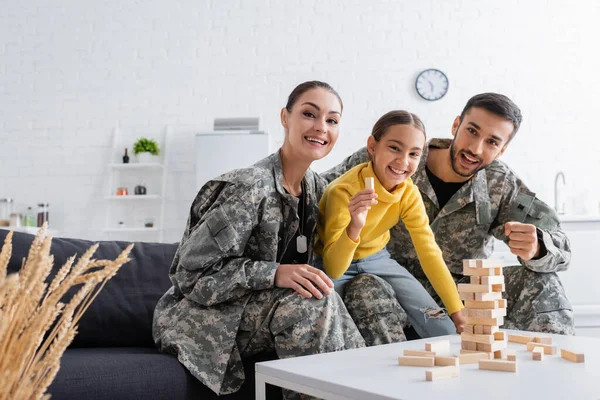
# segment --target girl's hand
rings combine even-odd
[[[462,310],[458,311],[451,315],[451,319],[452,319],[456,328],[456,332],[458,333],[462,333],[464,329],[464,327],[466,323],[466,317],[464,309],[460,309]]]
[[[377,203],[376,199],[377,195],[373,189],[366,189],[361,191],[360,191],[351,197],[348,206],[351,217],[351,221],[347,228],[347,234],[352,240],[357,241],[359,237],[360,232],[366,223],[367,214],[372,205]]]
[[[314,297],[318,299],[322,298],[323,294],[328,295],[332,293],[334,285],[330,278],[321,270],[306,264],[280,264],[276,270],[274,283],[276,287],[283,288],[291,288],[304,297],[309,298]]]

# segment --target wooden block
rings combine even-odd
[[[481,277],[477,276],[471,276],[470,279],[470,284],[480,284],[481,282]]]
[[[492,292],[497,292],[501,293],[505,291],[505,284],[503,283],[501,284],[492,284]]]
[[[464,259],[463,262],[463,268],[467,267],[468,268],[476,268],[476,260],[474,259]]]
[[[372,177],[366,177],[365,180],[365,189],[374,189],[374,178]]]
[[[459,359],[456,357],[435,357],[435,366],[459,366]]]
[[[499,327],[497,326],[493,326],[483,325],[483,334],[490,335],[492,335],[499,331]]]
[[[506,342],[501,341],[497,341],[492,344],[478,343],[476,345],[476,349],[477,351],[488,352],[495,352],[502,349],[506,348]]]
[[[484,285],[466,284],[462,283],[464,284],[458,284],[458,292],[461,293],[491,293],[492,291],[492,286],[494,285]]]
[[[501,359],[506,358],[506,349],[504,348],[505,349],[496,350],[493,354],[493,359]]]
[[[436,352],[437,355],[440,352],[449,352],[450,346],[449,340],[439,340],[437,341],[426,342],[425,345],[425,350],[428,351]]]
[[[474,325],[474,334],[484,334],[484,332],[483,325]]]
[[[500,300],[502,297],[502,293],[500,292],[492,292],[488,293],[474,293],[475,295],[475,300],[480,301],[496,300]]]
[[[585,362],[585,358],[584,353],[576,353],[565,349],[561,349],[561,356],[562,358],[575,363],[583,363]]]
[[[500,340],[505,341],[507,338],[506,332],[502,331],[498,331],[493,334],[495,340]]]
[[[539,361],[543,360],[544,350],[543,348],[538,346],[539,347],[535,347],[532,351],[532,359],[535,360]]]
[[[497,301],[497,307],[500,308],[506,309],[507,307],[507,300],[505,299],[501,299]]]
[[[479,370],[491,370],[496,371],[513,372],[517,372],[517,363],[512,361],[498,360],[479,360]]]
[[[529,336],[530,335],[510,334],[509,332],[508,337],[508,342],[518,343],[522,344],[526,344],[533,340],[533,337]]]
[[[538,343],[546,344],[551,345],[552,343],[552,337],[548,336],[534,336],[533,338],[533,342]]]
[[[493,269],[484,269],[467,267],[463,267],[463,275],[468,276],[492,276],[496,275],[495,271],[497,270]],[[501,271],[499,275],[502,275]]]
[[[468,309],[467,307],[466,312],[466,316],[468,316],[478,318],[495,318],[501,316],[502,312],[503,311],[499,311],[503,309]]]
[[[481,352],[470,352],[468,353],[460,354],[458,357],[460,366],[461,365],[472,364],[476,363],[480,360],[488,360],[489,358],[489,353]]]
[[[503,284],[505,283],[504,278],[505,277],[501,275],[499,276],[483,276],[479,277],[480,281],[480,284],[489,285],[499,284]]]
[[[466,323],[468,324],[479,325],[487,325],[500,326],[504,323],[503,321],[503,317],[489,318],[478,318],[466,316]]]
[[[490,259],[477,259],[476,262],[476,268],[500,268],[504,266],[503,261],[504,260]]]
[[[493,275],[498,276],[503,275],[503,267],[497,267],[493,269],[495,270],[494,271]]]
[[[474,332],[474,326],[476,326],[477,325],[472,325],[466,324],[468,325],[464,325],[463,331],[464,333],[473,334]]]
[[[556,354],[557,350],[556,346],[538,343],[532,342],[528,342],[527,345],[527,351],[533,351],[536,347],[540,347],[543,348],[544,354],[551,355],[552,355]]]
[[[434,366],[434,362],[435,358],[433,357],[408,356],[407,356],[399,356],[398,361],[399,365],[404,366],[410,366],[429,367]]]
[[[466,301],[464,305],[465,305],[465,308],[470,309],[494,309],[505,308],[500,305],[503,300],[502,298],[501,300],[479,301]]]
[[[477,351],[478,350],[473,350],[465,349],[461,348],[460,350],[460,354],[464,354],[477,353],[483,353],[487,354],[488,353]]]
[[[459,299],[465,301],[474,301],[475,299],[475,294],[473,293],[459,293]]]
[[[476,351],[477,351],[477,343],[466,341],[462,341],[461,344],[461,349],[465,350]]]
[[[507,356],[507,360],[510,361],[516,361],[516,351],[507,349],[506,352]]]
[[[487,335],[467,334],[463,332],[461,335],[461,340],[469,342],[480,343],[485,343],[490,344],[494,343],[494,336],[492,335]]]
[[[426,381],[432,381],[457,377],[460,375],[460,370],[458,366],[448,366],[446,367],[438,368],[431,370],[426,370]]]
[[[435,352],[417,350],[405,349],[403,353],[404,356],[410,356],[429,357],[433,357],[437,356]]]

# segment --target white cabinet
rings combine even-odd
[[[600,331],[600,264],[598,254],[600,246],[600,216],[563,217],[561,223],[562,227],[570,239],[572,254],[569,270],[559,274],[575,311],[575,322],[578,334],[585,335],[595,333],[597,336]]]
[[[571,261],[568,271],[558,273],[561,279],[574,310],[576,330],[579,335],[589,335],[600,336],[600,258],[597,253],[600,248],[600,216],[594,215],[592,216],[561,216],[561,224],[562,228],[569,238],[572,250]],[[495,250],[493,258],[502,258],[506,265],[518,265],[517,257],[512,255],[505,244],[498,241],[495,245]]]

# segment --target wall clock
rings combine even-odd
[[[433,101],[441,99],[447,93],[449,86],[449,82],[447,76],[439,70],[435,69],[426,69],[419,74],[416,79],[415,86],[417,92],[424,100]]]

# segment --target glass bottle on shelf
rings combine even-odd
[[[44,221],[44,204],[42,203],[38,203],[37,220],[37,227],[41,227],[43,225]]]
[[[13,199],[9,198],[3,198],[1,199],[0,200],[0,226],[9,226],[10,222],[10,216],[13,212]]]
[[[32,207],[28,207],[26,212],[24,216],[23,225],[27,227],[35,227],[36,225],[36,216],[34,215]]]
[[[49,211],[48,213],[49,204],[40,203],[38,204],[37,223],[37,227],[42,227],[43,223],[45,222],[49,222]]]
[[[10,218],[10,226],[13,227],[21,227],[22,225],[22,215],[19,213],[11,213]]]
[[[123,158],[123,163],[125,164],[129,163],[130,158],[129,158],[128,154],[128,150],[129,149],[125,148],[125,152]]]

